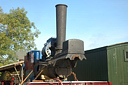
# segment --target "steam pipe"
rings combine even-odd
[[[57,6],[56,4],[56,25],[57,29],[56,27],[57,31],[56,29],[57,33],[57,49],[62,50],[63,48],[63,42],[65,41],[66,35],[66,19],[67,9],[67,5],[62,4],[58,4]]]

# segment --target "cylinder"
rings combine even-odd
[[[62,50],[63,48],[62,49],[63,45],[64,40],[65,42],[66,34],[66,19],[67,9],[67,5],[62,4],[58,4],[57,6],[56,4],[56,24],[57,38],[57,49]]]

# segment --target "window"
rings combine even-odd
[[[128,52],[126,52],[126,57],[128,60]]]
[[[37,54],[37,60],[39,60],[39,52],[37,52],[36,56]]]
[[[29,51],[27,54],[27,59],[29,62]]]
[[[125,61],[128,61],[128,51],[125,51]]]
[[[31,52],[31,63],[34,63],[34,54],[35,53]]]

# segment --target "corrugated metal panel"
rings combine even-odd
[[[125,44],[116,45],[109,47],[108,48],[108,52],[107,50],[108,54],[107,52],[108,58],[108,71],[109,81],[111,81],[113,85],[128,85],[128,61],[125,61],[125,51],[128,50],[128,46],[125,42]]]
[[[80,61],[79,61],[77,66],[73,71],[76,73],[78,80],[83,81],[92,81],[90,80],[97,81],[107,81],[108,77],[107,70],[107,56],[106,56],[107,54],[106,47],[102,47],[104,48],[100,48],[95,50],[95,49],[90,51],[86,51],[85,54],[85,55],[87,59],[88,60]],[[69,77],[69,81],[70,80],[73,78]]]

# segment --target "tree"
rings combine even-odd
[[[33,22],[30,22],[30,21],[26,15],[27,13],[24,8],[20,9],[19,7],[16,9],[11,9],[9,13],[4,13],[1,7],[0,8],[0,63],[4,62],[3,61],[3,60],[9,62],[9,63],[15,61],[16,59],[16,51],[21,50],[30,50],[34,48],[36,48],[36,46],[34,42],[35,38],[37,38],[40,33],[38,29],[35,26]]]

